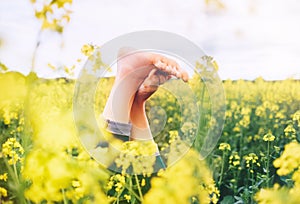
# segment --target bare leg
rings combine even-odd
[[[118,59],[116,79],[109,97],[103,112],[103,117],[107,119],[118,123],[127,124],[131,121],[132,125],[130,135],[133,140],[153,140],[147,118],[145,112],[145,102],[157,89],[159,85],[167,80],[172,76],[182,79],[184,81],[188,81],[188,74],[178,66],[176,62],[161,55],[147,52],[143,52],[141,53],[136,53],[125,56]],[[156,161],[159,161],[159,165],[154,165],[160,168],[164,168],[164,165],[160,157]],[[121,140],[128,141],[127,136],[122,136]],[[113,136],[122,135],[125,135],[117,133]]]
[[[131,139],[136,140],[153,140],[151,132],[145,110],[145,103],[148,98],[158,89],[159,85],[163,84],[164,83],[171,78],[171,75],[167,75],[167,74],[156,69],[155,69],[151,71],[149,75],[136,93],[134,99],[131,109],[130,116],[130,120],[132,124]]]

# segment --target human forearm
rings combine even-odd
[[[146,114],[145,109],[145,102],[143,101],[138,101],[138,99],[136,97],[135,100],[133,102],[130,114],[130,120],[132,124],[131,137],[134,140],[151,140],[153,139]]]

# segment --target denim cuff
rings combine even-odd
[[[132,124],[128,123],[129,124],[123,123],[122,123],[114,121],[107,119],[106,120],[106,129],[107,131],[112,133],[115,134],[119,135],[130,136],[132,127]]]

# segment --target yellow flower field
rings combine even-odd
[[[73,0],[46,1],[42,0],[30,0],[32,7],[32,15],[40,22],[37,38],[33,49],[30,73],[26,76],[20,73],[11,71],[0,61],[0,204],[49,204],[83,204],[87,203],[106,204],[153,204],[279,204],[300,204],[300,80],[288,79],[281,81],[265,81],[262,77],[252,81],[240,80],[226,80],[221,82],[215,76],[218,66],[211,56],[203,56],[200,61],[195,63],[195,73],[186,85],[178,80],[169,80],[146,102],[146,110],[151,130],[161,155],[168,167],[156,172],[154,168],[156,147],[146,142],[131,141],[121,142],[107,133],[99,134],[103,129],[103,122],[100,117],[114,81],[114,77],[100,79],[86,72],[82,79],[72,80],[77,67],[75,65],[56,67],[50,62],[46,62],[54,73],[63,73],[70,78],[43,79],[36,76],[38,56],[43,59],[43,54],[38,55],[41,43],[49,40],[41,34],[45,31],[62,34],[71,18]],[[95,73],[103,67],[108,73],[113,69],[102,62],[99,47],[92,45],[84,45],[80,51],[90,59],[87,63]],[[205,5],[224,9],[223,1],[206,1]],[[245,36],[242,29],[238,28],[236,33],[241,43]],[[224,127],[220,139],[219,134],[223,121],[224,104],[226,106]],[[23,23],[18,19],[26,14],[14,15],[15,25]],[[83,78],[88,83],[78,86]],[[226,100],[224,103],[222,85],[225,92]],[[109,168],[112,163],[116,165],[116,169]],[[109,144],[99,142],[104,138]],[[59,48],[64,47],[63,39]],[[97,89],[91,89],[97,83]],[[4,44],[1,37],[0,44]]]
[[[265,81],[260,78],[254,81],[232,81],[228,80],[223,82],[226,94],[226,120],[222,135],[217,146],[211,154],[203,161],[199,155],[197,141],[185,156],[165,170],[153,175],[147,173],[130,175],[125,173],[121,174],[108,170],[91,158],[79,142],[73,120],[72,104],[74,88],[74,81],[62,78],[49,80],[38,78],[32,73],[27,76],[14,72],[0,73],[0,129],[1,133],[0,142],[1,146],[0,163],[0,203],[184,203],[256,203],[299,203],[300,183],[300,158],[298,153],[300,149],[300,82],[290,79],[283,81]],[[174,106],[174,99],[166,94],[161,90],[147,104],[148,109],[160,102],[160,106],[174,117],[169,120],[165,130],[157,138],[161,152],[169,146],[182,146],[180,138],[187,134],[193,134],[193,124],[186,124],[180,132],[176,131],[177,125],[171,121],[177,121]],[[101,106],[107,97],[112,80],[106,78],[103,82],[108,88],[97,95],[98,111],[101,111]],[[169,158],[179,153],[180,148],[169,152]],[[135,152],[138,152],[139,144],[132,144]],[[86,134],[90,134],[90,130],[86,130]],[[136,165],[136,169],[143,167]],[[189,83],[194,84],[192,79]]]

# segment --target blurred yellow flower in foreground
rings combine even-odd
[[[175,203],[188,204],[193,197],[200,203],[217,203],[219,195],[219,191],[215,186],[210,172],[205,163],[194,150],[190,150],[186,155],[171,166],[162,173],[160,173],[160,177],[156,177],[151,180],[151,190],[145,195],[144,204],[153,203],[160,204]],[[185,186],[183,191],[182,186]]]

